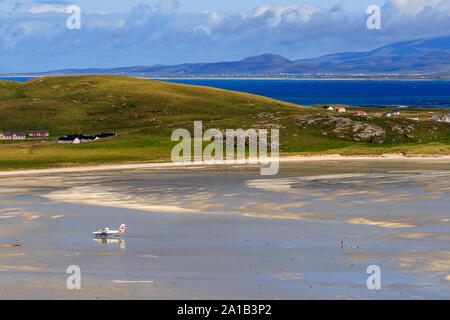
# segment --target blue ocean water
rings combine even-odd
[[[15,81],[24,82],[34,78],[30,77],[0,77],[0,80],[4,80]]]
[[[174,80],[165,81],[187,84],[207,86],[230,90],[246,92],[265,96],[306,106],[317,104],[373,105],[382,106],[429,106],[450,107],[450,81],[353,81],[347,80],[343,81],[289,80],[264,80],[192,79]]]
[[[450,107],[450,81],[355,81],[347,80],[343,81],[335,80],[320,81],[312,80],[252,80],[230,79],[172,79],[167,81],[177,83],[206,86],[261,95],[306,106],[311,106],[315,104],[336,104],[357,105],[398,106]],[[14,78],[0,77],[3,80],[28,81],[29,77]]]

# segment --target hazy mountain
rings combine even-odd
[[[357,53],[355,52],[334,54],[312,59],[307,59],[297,60],[296,63],[305,64],[326,70],[331,72],[352,73],[399,73],[404,74],[419,73],[446,74],[450,73],[450,37],[444,37],[428,40],[424,40],[408,41],[397,43],[366,52]]]
[[[365,75],[398,75],[409,76],[413,75],[436,76],[450,76],[450,36],[432,39],[400,42],[365,52],[358,52],[338,53],[310,59],[291,61],[281,56],[273,54],[266,54],[232,62],[204,63],[183,64],[170,66],[165,65],[139,66],[105,69],[69,69],[38,73],[38,75],[63,74],[117,74],[156,77],[220,77],[259,76],[314,76],[327,74],[339,76],[348,76],[360,74]]]

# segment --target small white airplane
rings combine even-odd
[[[126,226],[125,224],[121,224],[119,228],[119,230],[112,230],[106,227],[92,233],[95,234],[97,238],[98,237],[99,237],[117,236],[125,232]]]

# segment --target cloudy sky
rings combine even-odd
[[[276,53],[291,59],[304,58],[345,51],[362,51],[399,41],[450,35],[450,0],[125,0],[0,0],[0,72],[19,72],[52,70],[66,68],[111,67],[137,65],[170,64],[189,62],[207,62],[237,60],[250,56],[266,53]],[[370,5],[378,5],[381,9],[381,30],[369,30],[365,24],[369,15],[365,12]],[[65,9],[70,5],[78,5],[81,10],[81,28],[73,30],[67,29],[66,22],[70,15]]]

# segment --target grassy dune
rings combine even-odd
[[[348,115],[342,116],[359,125],[375,126],[384,130],[385,134],[383,141],[356,141],[352,127],[345,127],[337,133],[334,125],[329,125],[330,112],[317,108],[309,108],[254,95],[217,89],[116,76],[79,76],[38,78],[24,83],[0,80],[0,131],[49,130],[53,138],[63,135],[76,133],[89,134],[105,132],[117,132],[118,136],[94,142],[78,145],[58,145],[55,140],[30,140],[19,142],[0,142],[0,170],[23,168],[57,167],[88,164],[157,161],[169,160],[172,147],[177,143],[169,141],[172,131],[177,128],[185,128],[193,132],[193,121],[202,119],[204,128],[253,128],[280,127],[281,153],[298,154],[336,153],[347,154],[375,154],[399,152],[409,154],[450,154],[450,125],[442,123],[416,122],[405,119],[362,118]],[[305,126],[300,120],[306,118],[319,118],[314,124]],[[414,129],[396,131],[391,128],[407,128],[412,125]]]

